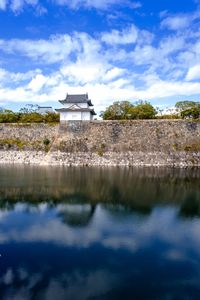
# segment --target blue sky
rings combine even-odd
[[[46,1],[34,0],[0,0],[0,106],[16,110],[28,103],[36,103],[40,105],[51,105],[58,107],[58,99],[63,99],[67,93],[88,93],[94,104],[97,111],[102,110],[116,100],[129,100],[133,102],[139,99],[148,100],[154,105],[161,107],[173,106],[176,101],[187,99],[199,100],[200,86],[200,0],[143,0],[139,1],[123,0],[50,0]]]

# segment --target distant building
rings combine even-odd
[[[178,115],[180,114],[180,110],[175,107],[171,106],[173,107],[167,107],[163,109],[158,110],[158,114],[157,114],[158,116],[169,115]]]
[[[63,100],[59,100],[59,101],[64,107],[60,109],[56,109],[56,111],[60,113],[60,121],[79,120],[93,120],[93,116],[96,115],[96,114],[93,108],[90,108],[94,106],[93,105],[91,101],[88,97],[88,94],[83,94],[71,95],[67,94],[65,99]]]
[[[48,106],[38,106],[37,113],[41,114],[54,113],[55,112],[52,107]]]

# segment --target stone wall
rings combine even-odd
[[[191,166],[200,166],[200,123],[180,120],[149,120],[135,121],[71,121],[55,126],[50,126],[45,124],[17,125],[0,125],[0,162],[5,163],[9,162],[16,163],[54,164],[73,165],[122,165],[129,166],[133,165],[142,166],[176,166],[180,167]],[[16,142],[8,146],[6,141],[10,139]],[[46,138],[50,141],[49,145],[45,145],[44,141]],[[19,140],[24,141],[20,144]]]
[[[189,150],[188,147],[200,143],[200,123],[194,122],[188,122],[181,120],[146,120],[140,121],[135,120],[131,121],[100,121],[68,122],[60,126],[59,143],[54,145],[66,152],[102,152],[118,152],[123,153],[129,151],[140,151],[145,152],[158,151]]]
[[[58,132],[59,127],[58,125],[40,124],[0,124],[0,150],[18,150],[23,151],[28,150],[33,151],[44,150],[48,150],[47,144],[50,146],[53,142]],[[45,139],[49,141],[49,144],[45,143]]]

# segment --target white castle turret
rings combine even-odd
[[[60,113],[60,121],[79,120],[93,120],[93,116],[96,115],[96,114],[93,108],[91,108],[93,105],[91,101],[88,97],[88,94],[81,94],[71,95],[67,94],[65,99],[63,100],[59,100],[59,101],[64,107],[60,109],[56,109],[56,111]]]

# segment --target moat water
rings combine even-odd
[[[0,166],[0,300],[57,300],[130,299],[163,299],[167,300],[176,299],[200,299],[200,169],[186,170],[139,168],[94,168],[26,167]]]

